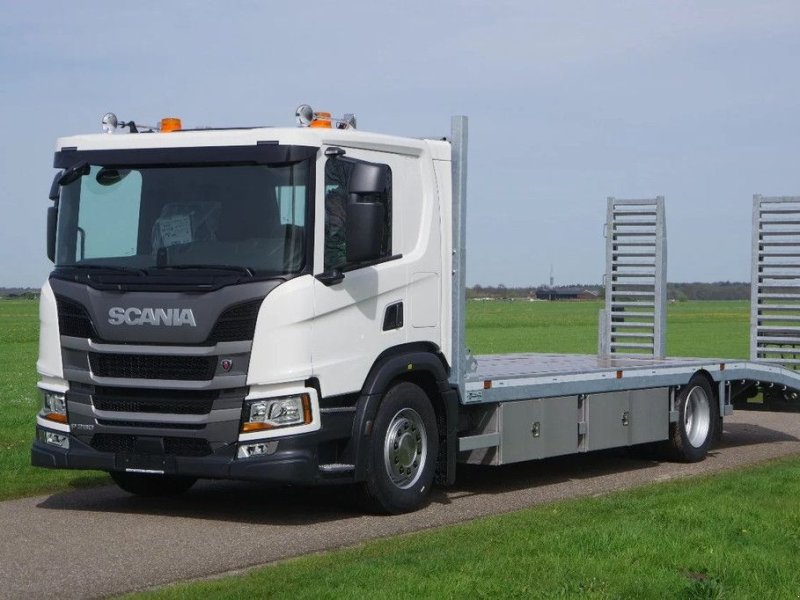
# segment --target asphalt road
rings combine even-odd
[[[70,491],[0,503],[0,598],[84,598],[103,597],[181,580],[234,571],[298,555],[356,544],[362,541],[445,525],[560,499],[598,494],[653,482],[729,469],[789,454],[800,454],[800,414],[740,413],[726,420],[723,442],[704,462],[688,465],[635,459],[622,452],[607,452],[501,467],[460,467],[458,484],[446,492],[435,490],[430,506],[414,514],[388,517],[365,516],[352,509],[345,494],[337,488],[311,489],[277,489],[248,484],[221,482],[202,482],[182,497],[165,500],[133,498],[112,486]]]

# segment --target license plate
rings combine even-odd
[[[135,472],[143,472],[166,473],[168,465],[165,456],[151,455],[121,454],[117,454],[116,459],[116,465],[119,470]]]

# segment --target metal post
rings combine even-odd
[[[750,359],[754,361],[758,360],[758,319],[759,289],[760,282],[759,263],[760,237],[760,218],[761,196],[756,193],[753,197],[751,254],[751,308],[750,331]]]
[[[665,202],[663,196],[658,196],[656,200],[657,210],[657,222],[661,225],[656,227],[656,253],[655,288],[654,292],[655,301],[654,356],[663,359],[666,355],[666,322],[667,300],[667,241],[665,211],[664,206]]]
[[[599,327],[600,331],[599,352],[601,357],[609,357],[612,353],[612,317],[611,313],[613,304],[612,300],[614,277],[614,233],[613,229],[615,197],[607,197],[607,214],[604,229],[604,234],[606,245],[606,272],[603,278],[603,282],[605,290],[605,304],[601,312]]]
[[[453,116],[451,120],[451,157],[452,179],[452,348],[452,359],[450,383],[458,389],[462,402],[465,397],[464,393],[465,371],[468,358],[465,343],[466,279],[466,200],[468,121],[467,116]]]

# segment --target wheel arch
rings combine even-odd
[[[699,369],[692,374],[687,383],[682,386],[678,386],[676,392],[679,392],[681,388],[688,386],[691,381],[696,377],[701,377],[706,380],[711,390],[712,396],[712,401],[716,403],[718,413],[721,419],[723,412],[723,407],[722,405],[723,399],[720,398],[719,382],[715,380],[712,374],[707,369]]]
[[[454,482],[457,447],[458,395],[449,383],[449,365],[434,344],[416,343],[394,347],[382,353],[375,361],[366,378],[357,402],[352,437],[355,462],[355,480],[360,481],[366,477],[367,454],[371,441],[372,425],[384,394],[395,384],[404,381],[416,384],[426,393],[436,415],[439,444],[439,449],[435,482],[445,484]]]
[[[715,399],[718,399],[717,383],[714,379],[710,372],[705,369],[700,369],[695,372],[691,376],[689,381],[695,377],[700,376],[704,378],[708,383],[711,388],[713,394]],[[688,381],[686,385],[688,385]]]

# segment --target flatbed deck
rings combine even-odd
[[[756,381],[800,390],[800,373],[774,364],[733,359],[669,357],[662,359],[639,355],[604,357],[593,355],[538,353],[476,355],[476,368],[466,374],[465,404],[471,404],[579,394],[589,394],[625,390],[684,385],[695,372],[705,370],[718,383],[741,380]]]

